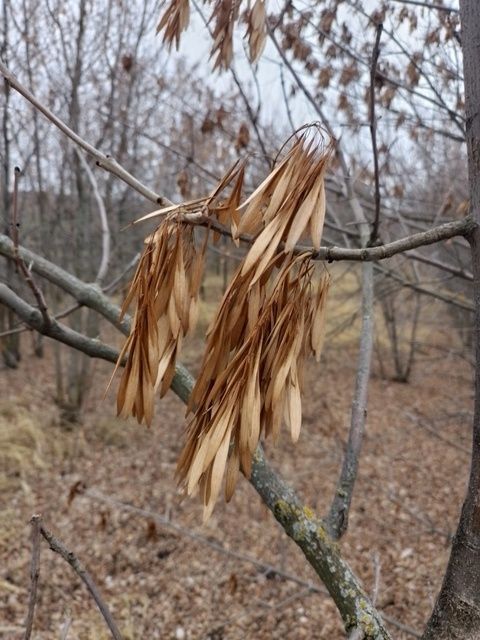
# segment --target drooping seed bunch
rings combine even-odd
[[[120,357],[129,352],[118,395],[119,415],[133,414],[150,424],[153,413],[153,396],[158,388],[162,396],[170,385],[183,338],[193,325],[208,232],[202,250],[196,250],[192,228],[200,219],[209,226],[215,221],[228,228],[235,241],[246,234],[253,239],[250,249],[225,293],[209,331],[200,373],[187,409],[194,414],[188,425],[186,442],[178,463],[177,475],[189,494],[200,488],[206,516],[211,513],[226,473],[225,495],[228,501],[232,496],[240,470],[248,476],[251,469],[252,457],[261,435],[278,437],[283,419],[289,428],[294,441],[298,439],[301,425],[301,374],[304,358],[312,352],[319,358],[324,336],[325,315],[329,278],[325,270],[317,285],[313,284],[312,251],[298,250],[297,243],[306,232],[310,234],[314,248],[319,248],[325,216],[324,177],[333,146],[324,144],[318,129],[305,129],[283,159],[247,200],[240,204],[245,165],[237,163],[225,176],[209,196],[147,214],[141,220],[161,215],[167,216],[148,241],[124,307],[136,300],[133,328]],[[232,188],[228,197],[221,197],[228,186]]]
[[[240,470],[250,476],[252,457],[262,433],[277,440],[283,418],[289,428],[294,441],[298,440],[301,423],[301,372],[304,359],[309,352],[319,353],[323,335],[321,328],[325,318],[325,301],[328,288],[328,276],[326,271],[318,286],[318,295],[313,295],[311,278],[313,270],[310,254],[301,254],[293,259],[283,254],[272,259],[260,278],[252,286],[250,278],[238,270],[222,301],[219,311],[209,332],[205,354],[189,405],[195,412],[187,430],[187,441],[179,460],[177,472],[189,495],[199,486],[205,508],[204,517],[209,516],[218,497],[223,477],[226,471],[225,495],[228,502],[232,496]]]
[[[165,216],[155,231],[145,240],[145,247],[122,309],[122,318],[132,303],[136,306],[131,331],[122,349],[112,378],[126,354],[128,355],[117,394],[117,412],[122,418],[132,414],[140,424],[143,420],[150,426],[153,417],[155,392],[159,390],[161,398],[168,390],[175,372],[175,364],[181,349],[183,338],[195,327],[198,305],[198,294],[202,279],[208,231],[200,250],[195,245],[193,227],[182,220],[182,216],[190,211],[200,211],[204,214],[235,230],[238,220],[237,208],[240,201],[245,165],[237,162],[211,193],[206,197],[176,206],[171,206],[146,215],[139,220],[149,219],[161,215]],[[219,200],[219,196],[231,181],[234,185],[227,199]]]
[[[140,423],[144,420],[150,426],[153,417],[154,399],[157,389],[162,397],[169,388],[175,372],[176,357],[181,348],[183,338],[194,326],[196,322],[198,295],[203,269],[205,246],[198,250],[195,245],[192,227],[167,216],[146,241],[146,245],[122,309],[123,316],[132,302],[136,303],[131,332],[120,354],[119,363],[128,352],[127,361],[121,379],[117,396],[117,412],[122,417],[135,416]]]

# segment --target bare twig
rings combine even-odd
[[[51,111],[38,100],[15,76],[7,67],[1,59],[0,61],[0,72],[8,82],[10,86],[23,96],[53,124],[59,129],[71,140],[83,149],[96,160],[97,165],[119,178],[149,200],[163,206],[167,206],[172,203],[167,199],[156,193],[150,189],[126,170],[113,158],[107,154],[102,153],[93,146],[84,140]]]
[[[68,633],[72,622],[70,615],[68,615],[62,627],[61,631],[60,640],[67,640]]]
[[[47,306],[42,292],[36,284],[27,265],[20,255],[19,250],[19,229],[18,200],[18,184],[21,173],[19,168],[15,166],[14,175],[14,187],[12,203],[12,231],[14,250],[14,258],[18,268],[33,293],[43,318],[46,325],[50,324],[50,319]]]
[[[98,589],[90,575],[80,562],[74,553],[66,548],[61,541],[57,538],[42,524],[40,524],[40,533],[48,543],[51,550],[59,554],[72,568],[79,577],[84,583],[97,605],[112,635],[115,640],[122,640],[122,636],[111,614]]]
[[[432,257],[427,257],[415,251],[409,251],[408,254],[413,260],[429,265],[448,272],[455,276],[466,280],[473,281],[473,274],[468,270],[445,263]]]
[[[471,448],[463,446],[459,443],[451,439],[446,437],[440,433],[437,429],[430,425],[422,418],[417,416],[410,412],[405,412],[405,414],[414,424],[428,432],[429,434],[451,447],[456,449],[469,456],[471,455]]]
[[[371,599],[373,604],[376,605],[377,600],[379,591],[380,584],[381,564],[379,555],[377,551],[376,551],[373,558],[374,570],[374,582]]]
[[[360,341],[354,397],[352,402],[351,421],[348,440],[340,476],[327,520],[330,535],[336,539],[340,538],[348,528],[348,519],[358,468],[360,454],[365,426],[368,386],[370,375],[371,357],[373,349],[373,330],[374,318],[373,303],[374,299],[373,264],[365,264],[362,282],[362,329]]]
[[[80,333],[75,331],[64,325],[55,321],[51,321],[49,325],[45,325],[42,315],[38,310],[27,303],[12,290],[4,284],[0,284],[0,303],[2,303],[13,311],[26,323],[32,328],[40,333],[72,347],[83,352],[92,357],[99,357],[115,364],[119,351],[108,346],[96,339],[92,339]]]
[[[468,311],[473,311],[473,305],[470,304],[452,296],[428,288],[420,284],[417,284],[406,279],[399,275],[396,271],[389,269],[382,265],[376,264],[374,268],[395,281],[399,282],[402,287],[406,287],[423,294],[455,306]]]
[[[18,323],[22,326],[17,326],[17,327],[0,333],[0,338],[5,337],[12,335],[19,334],[32,330],[32,328],[23,324],[25,323]],[[56,321],[65,317],[66,317],[83,306],[82,304],[77,303],[70,306],[66,309],[59,313],[54,315],[53,317]]]
[[[333,246],[329,247],[322,247],[316,251],[311,247],[297,244],[293,253],[297,254],[311,252],[313,260],[325,260],[329,262],[345,260],[365,262],[382,260],[415,248],[426,246],[457,236],[466,236],[471,233],[474,226],[473,220],[469,217],[460,220],[452,221],[424,231],[410,235],[395,241],[374,247],[366,247],[359,249]],[[185,222],[197,226],[208,227],[222,235],[231,236],[231,231],[224,226],[207,216],[200,213],[194,213],[182,218]],[[255,240],[252,236],[244,234],[239,236],[240,241],[250,244]],[[280,245],[278,249],[282,250],[284,246]]]
[[[102,244],[102,252],[100,264],[96,275],[95,282],[101,284],[107,274],[110,258],[110,234],[107,215],[103,199],[99,190],[97,181],[84,156],[76,147],[75,151],[86,173],[92,187],[97,204],[101,230]]]
[[[200,533],[193,531],[191,527],[185,527],[153,511],[138,507],[111,497],[104,494],[96,490],[92,490],[88,489],[81,494],[92,500],[108,504],[124,511],[136,514],[136,515],[151,519],[163,526],[174,531],[180,535],[208,547],[218,553],[235,559],[242,562],[246,562],[254,566],[261,571],[272,575],[276,575],[299,585],[307,588],[312,591],[322,593],[327,593],[326,589],[319,587],[313,583],[305,581],[293,574],[287,572],[280,568],[265,562],[250,555],[245,553],[224,547],[221,543],[210,536],[205,536]]]
[[[383,29],[383,23],[377,25],[375,42],[372,55],[370,74],[369,103],[369,111],[370,131],[372,143],[372,148],[374,164],[375,196],[375,216],[370,238],[370,244],[372,245],[377,241],[380,217],[380,208],[381,204],[380,197],[380,188],[379,167],[377,143],[376,135],[377,131],[377,127],[375,109],[375,85],[377,66],[380,48],[380,40]]]
[[[119,320],[120,308],[115,305],[105,296],[97,285],[83,282],[57,265],[38,255],[22,247],[18,247],[18,253],[23,260],[31,265],[32,271],[45,278],[71,295],[81,304],[97,311],[126,336],[129,331],[129,318]],[[0,254],[14,259],[14,247],[12,241],[7,236],[0,234]],[[33,326],[27,317],[26,323]],[[40,323],[43,327],[44,323],[40,318]]]
[[[399,497],[392,491],[386,491],[385,494],[390,501],[395,504],[404,512],[411,516],[415,520],[424,526],[425,530],[430,533],[438,535],[446,539],[447,542],[451,542],[453,538],[453,534],[449,531],[438,528],[427,514],[425,514],[416,509],[409,507],[403,497]]]
[[[266,606],[264,610],[260,611],[253,615],[249,615],[250,611],[255,607],[252,606],[236,615],[223,621],[220,626],[224,628],[230,628],[230,625],[237,624],[242,621],[243,618],[248,617],[247,622],[251,623],[253,620],[257,621],[261,618],[272,613],[272,611],[278,610],[285,611],[287,606],[300,599],[312,594],[310,589],[307,588],[300,591],[296,591],[293,593],[278,601],[276,601],[272,604],[268,603],[260,603]]]
[[[141,254],[137,253],[127,265],[119,275],[115,277],[112,281],[103,287],[102,288],[103,293],[110,293],[114,292],[117,286],[133,267],[135,267],[139,260]]]
[[[40,565],[40,541],[41,518],[39,515],[35,515],[31,518],[30,523],[32,526],[32,547],[31,572],[31,581],[28,611],[25,626],[24,640],[29,640],[32,632],[35,608],[37,597],[37,593]]]
[[[439,4],[421,0],[393,0],[393,2],[403,4],[407,4],[422,7],[420,8],[434,9],[451,13],[459,13],[459,10],[453,7],[449,7]]]

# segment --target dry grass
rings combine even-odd
[[[53,455],[63,454],[63,447],[60,441],[50,439],[47,430],[56,423],[56,410],[51,410],[39,420],[37,407],[29,407],[29,403],[20,397],[14,397],[8,400],[0,401],[0,490],[10,489],[20,485],[26,489],[26,478],[31,475],[32,470],[38,470],[46,468]]]

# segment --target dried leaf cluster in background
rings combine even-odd
[[[297,243],[306,232],[311,236],[314,249],[319,249],[325,216],[325,174],[332,149],[316,126],[304,130],[275,168],[244,202],[240,204],[245,164],[237,163],[207,197],[168,207],[143,216],[139,221],[162,215],[166,217],[148,241],[124,307],[135,299],[137,305],[131,334],[121,354],[129,353],[118,395],[119,415],[132,414],[150,424],[153,413],[153,398],[156,388],[163,395],[170,385],[183,338],[192,326],[201,277],[208,231],[201,251],[195,248],[193,227],[199,219],[220,222],[237,242],[242,233],[253,237],[252,245],[226,291],[207,335],[207,343],[199,376],[187,409],[194,414],[187,428],[187,439],[177,467],[179,479],[190,495],[200,487],[206,518],[212,512],[226,471],[226,499],[231,499],[240,469],[248,477],[253,455],[261,435],[278,437],[283,419],[289,428],[294,441],[298,440],[301,424],[301,372],[303,359],[312,352],[319,358],[323,342],[328,276],[325,270],[317,285],[313,284],[314,264],[311,259],[312,251],[298,251]],[[222,196],[228,186],[231,194]]]
[[[210,4],[213,4],[213,9],[210,19],[214,24],[212,32],[213,45],[211,51],[211,57],[215,58],[214,69],[228,69],[231,63],[233,55],[233,34],[235,26],[239,19],[242,0],[210,0]],[[247,24],[247,33],[250,59],[253,63],[258,60],[264,48],[267,34],[266,20],[267,20],[265,0],[255,0],[253,7],[249,1],[243,15],[244,19]],[[171,0],[161,18],[157,28],[157,32],[163,31],[163,39],[169,48],[174,44],[178,48],[182,32],[188,27],[189,17],[189,0]]]
[[[251,10],[247,10],[246,15],[246,20],[248,25],[247,33],[249,41],[249,49],[250,59],[253,61],[257,61],[260,57],[265,46],[267,31],[266,24],[267,26],[266,4],[264,0],[256,0]]]

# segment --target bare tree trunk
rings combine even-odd
[[[6,235],[10,235],[10,208],[11,204],[10,187],[11,168],[10,147],[10,119],[9,115],[10,89],[8,82],[4,81],[3,85],[2,129],[2,143],[0,149],[0,156],[2,160],[0,183],[2,222]],[[3,338],[0,348],[5,365],[9,367],[16,368],[20,359],[20,334],[15,333]],[[2,12],[3,29],[0,53],[1,59],[7,60],[9,49],[9,2],[4,0]],[[16,321],[15,315],[3,306],[0,310],[0,330],[10,330],[14,328]],[[7,261],[5,268],[5,280],[9,286],[13,286],[14,271],[12,261]]]
[[[470,237],[474,278],[476,353],[475,410],[474,415],[471,472],[466,496],[443,584],[431,618],[423,635],[424,640],[472,640],[480,638],[480,338],[480,149],[480,3],[476,0],[461,0],[462,46],[464,57],[464,66],[466,109],[466,126],[468,153],[470,199],[471,212],[477,224]]]

